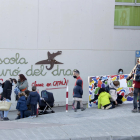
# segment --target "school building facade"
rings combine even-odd
[[[66,87],[69,86],[69,104],[71,104],[73,100],[72,94],[75,81],[72,75],[72,71],[75,69],[79,70],[84,83],[84,90],[83,101],[88,102],[88,76],[116,74],[118,69],[122,68],[127,75],[135,65],[135,51],[140,49],[140,0],[115,0],[90,0],[19,0],[5,0],[0,2],[0,44],[0,78],[1,82],[11,77],[17,79],[19,74],[24,74],[28,80],[30,90],[33,85],[36,85],[39,92],[44,89],[46,89],[54,93],[55,105],[58,106],[65,105],[66,97]],[[14,109],[16,104],[14,92],[12,95],[12,109]]]

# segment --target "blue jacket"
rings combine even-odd
[[[20,111],[24,111],[28,109],[27,106],[27,102],[25,96],[21,96],[18,101],[16,108],[16,109]]]
[[[80,98],[82,98],[83,93],[82,86],[82,80],[78,79],[80,80],[77,80],[76,85],[73,90],[74,92],[74,93],[73,97]]]
[[[27,100],[27,104],[34,105],[35,105],[40,102],[40,94],[39,96],[38,92],[30,92],[29,96]]]

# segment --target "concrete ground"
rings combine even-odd
[[[131,109],[133,108],[132,104],[125,104],[120,106],[119,106],[114,109],[110,110],[103,110],[95,108],[86,109],[85,111],[78,110],[78,112],[74,112],[74,111],[70,109],[70,110],[67,114],[64,109],[64,111],[57,112],[52,114],[42,115],[37,118],[31,119],[28,118],[24,119],[17,120],[5,122],[0,122],[0,139],[3,140],[11,140],[15,139],[22,140],[24,139],[29,140],[70,140],[81,140],[79,139],[86,140],[140,140],[140,113],[131,113]]]
[[[8,117],[10,120],[11,121],[15,120],[15,119],[17,116],[18,111],[16,110],[14,111],[10,111],[8,115]],[[66,108],[65,106],[59,106],[61,107],[56,107],[52,108],[56,113],[61,112],[65,112]],[[69,109],[72,110],[72,106],[69,106]],[[86,106],[85,105],[85,107],[86,107]]]

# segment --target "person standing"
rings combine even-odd
[[[78,79],[76,83],[76,85],[73,90],[74,92],[74,93],[73,97],[75,102],[74,105],[75,108],[74,111],[77,112],[77,101],[81,102],[80,103],[81,112],[82,111],[86,110],[85,109],[84,107],[83,109],[82,98],[83,93],[82,86],[82,80]]]
[[[80,78],[80,74],[79,70],[74,70],[73,73],[73,78],[75,78],[76,79],[74,87],[75,86],[76,86],[77,79],[78,81],[79,79],[82,80],[82,91],[83,89],[83,81],[81,77]],[[80,103],[78,100],[77,104],[78,103],[77,107],[79,110]],[[74,106],[75,100],[73,103],[73,110],[75,107]],[[73,94],[74,96],[74,91]]]
[[[81,77],[80,76],[80,72],[78,70],[74,70],[73,72],[73,76],[76,80],[74,87],[75,85],[76,87],[76,83],[78,79],[82,80],[82,90],[83,88],[83,81]]]
[[[122,75],[123,73],[123,69],[120,68],[118,71],[118,75]]]
[[[140,94],[139,95],[139,99],[138,97],[139,103],[139,107],[138,108],[139,110],[137,110],[137,101],[138,93],[140,93],[140,58],[139,59],[139,63],[135,65],[135,66],[132,70],[129,75],[126,79],[126,82],[130,80],[132,77],[133,79],[133,84],[134,90],[133,95],[134,95],[133,99],[133,103],[134,109],[133,108],[132,112],[135,113],[138,111],[140,114]]]
[[[29,96],[27,100],[27,105],[31,105],[31,111],[32,113],[31,112],[32,117],[30,118],[35,118],[37,114],[37,102],[39,105],[40,100],[40,96],[36,90],[36,86],[34,86],[33,85],[32,90],[29,94]]]
[[[16,85],[19,89],[22,93],[23,92],[27,90],[28,90],[28,82],[26,78],[23,74],[20,74],[18,80],[17,85]]]
[[[7,80],[2,84],[3,89],[2,98],[2,100],[9,102],[11,101],[12,87],[14,84],[13,80],[14,81],[16,80],[11,78]],[[4,111],[4,116],[3,121],[5,121],[9,120],[8,116],[7,118],[9,111],[8,109],[8,111]]]

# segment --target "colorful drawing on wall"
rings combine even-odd
[[[132,89],[133,80],[128,80],[130,81],[126,82],[126,77],[127,79],[128,74],[124,74],[126,75],[111,75],[111,80],[113,81],[118,80],[120,82],[120,86],[117,90],[117,94],[122,95],[123,97],[122,99],[123,103],[132,103],[133,101],[133,87]],[[89,101],[93,99],[97,99],[98,90],[101,88],[103,88],[107,87],[108,83],[107,81],[108,81],[109,76],[107,75],[103,76],[92,76],[88,77],[89,87]],[[89,103],[88,104],[89,109],[91,107],[96,107],[98,104],[98,100],[94,100],[93,102]]]

